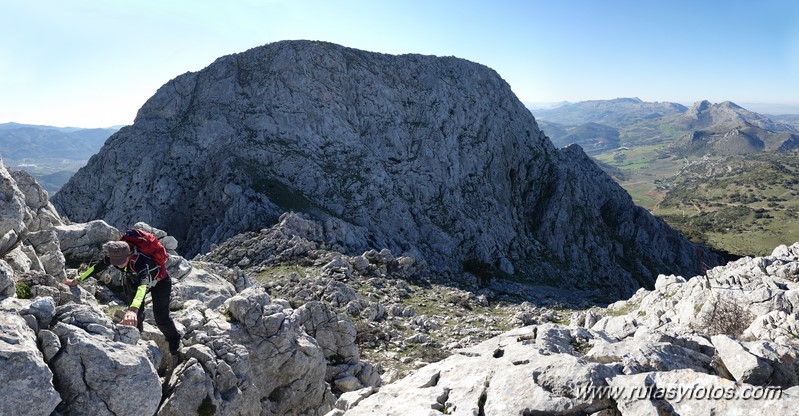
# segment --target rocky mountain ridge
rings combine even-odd
[[[101,218],[120,228],[140,220],[167,231],[179,240],[186,256],[203,253],[233,236],[273,225],[284,211],[304,212],[323,222],[329,243],[350,254],[382,248],[414,257],[440,272],[480,271],[487,278],[510,276],[533,283],[592,289],[611,297],[631,293],[640,286],[651,286],[658,272],[690,273],[701,266],[696,252],[702,250],[632,203],[628,195],[590,161],[578,146],[557,150],[539,130],[533,117],[496,72],[478,64],[451,57],[376,54],[322,42],[284,41],[221,58],[200,72],[183,74],[162,87],[141,109],[133,125],[121,129],[53,198],[54,205],[71,220],[83,222]],[[702,257],[711,266],[719,259],[706,250]]]
[[[482,288],[477,276],[453,281],[432,272],[416,259],[381,250],[351,256],[332,250],[325,236],[325,224],[297,214],[285,213],[275,226],[222,245],[207,256],[190,261],[175,254],[177,241],[163,231],[151,228],[171,252],[168,268],[174,281],[171,311],[182,335],[181,351],[185,359],[171,375],[160,373],[161,353],[167,347],[148,312],[144,333],[116,323],[125,308],[112,289],[120,282],[116,273],[71,289],[59,282],[78,271],[70,266],[99,256],[102,243],[119,237],[119,231],[102,221],[67,225],[56,213],[42,189],[23,172],[8,172],[0,163],[0,236],[0,380],[5,387],[0,414],[182,415],[187,414],[347,415],[468,414],[634,415],[675,411],[681,415],[791,413],[799,403],[799,353],[797,313],[799,302],[799,244],[777,247],[770,256],[742,259],[690,279],[673,275],[660,275],[653,290],[639,289],[631,298],[608,306],[574,310],[569,316],[547,307],[515,302],[507,282],[494,281]],[[563,307],[564,294],[538,294],[537,304]],[[216,262],[215,258],[240,265],[232,268]],[[360,358],[366,355],[376,358],[375,364]]]
[[[0,193],[5,199],[0,208],[0,336],[0,381],[9,386],[0,405],[0,414],[60,415],[65,414],[122,415],[246,414],[323,414],[331,409],[335,398],[332,392],[380,384],[380,376],[372,365],[360,361],[352,323],[323,304],[309,302],[293,310],[286,301],[271,298],[261,285],[254,285],[247,275],[218,264],[190,262],[174,253],[178,242],[164,232],[141,223],[136,225],[156,233],[171,254],[168,267],[173,283],[171,306],[182,337],[183,363],[171,373],[164,371],[163,352],[167,347],[148,307],[143,333],[117,323],[127,307],[117,296],[121,284],[119,272],[109,271],[100,281],[91,278],[76,288],[63,285],[62,280],[79,272],[71,266],[102,257],[102,243],[119,238],[121,232],[102,221],[67,225],[51,206],[44,191],[22,171],[9,173],[0,162]]]
[[[797,132],[797,130],[790,125],[773,121],[768,117],[748,110],[730,101],[715,104],[705,100],[697,102],[678,117],[678,122],[683,124],[683,130],[694,129],[699,130],[712,128],[715,129],[728,129],[738,127],[744,124],[759,128],[765,130],[783,132]]]
[[[684,154],[703,155],[730,155],[764,151],[790,152],[799,149],[799,130],[791,125],[773,121],[765,116],[748,111],[737,105],[728,101],[718,104],[711,104],[705,100],[697,103],[674,122],[676,128],[693,131],[676,140],[668,149]]]

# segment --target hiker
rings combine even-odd
[[[180,361],[179,354],[180,336],[169,313],[169,307],[172,284],[170,277],[155,260],[137,251],[132,252],[128,243],[124,241],[109,241],[104,246],[108,254],[101,261],[92,265],[76,279],[67,279],[64,283],[69,286],[76,286],[79,282],[104,271],[110,266],[114,266],[123,273],[123,287],[126,300],[129,304],[129,308],[121,322],[124,325],[136,327],[142,332],[144,317],[144,300],[147,293],[151,293],[153,312],[156,324],[165,337],[169,345],[170,363],[173,368]],[[159,272],[166,277],[159,278]]]

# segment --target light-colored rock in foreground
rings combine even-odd
[[[463,415],[509,415],[526,414],[534,410],[549,414],[562,414],[569,412],[576,414],[589,414],[611,407],[608,399],[578,398],[580,390],[592,386],[605,385],[605,379],[615,376],[613,369],[602,364],[588,362],[569,354],[553,352],[535,345],[536,327],[524,327],[491,339],[471,348],[460,350],[454,355],[438,363],[427,366],[399,381],[382,387],[379,393],[366,398],[345,414],[350,415],[438,415],[442,414]]]

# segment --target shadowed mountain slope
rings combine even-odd
[[[692,274],[701,271],[696,247],[647,211],[633,205],[629,195],[595,165],[577,145],[557,150],[539,129],[534,118],[496,72],[485,66],[453,57],[378,54],[315,41],[283,41],[220,58],[202,71],[182,75],[165,84],[140,110],[133,125],[122,129],[53,197],[53,204],[73,221],[103,218],[117,227],[144,221],[177,236],[187,255],[208,251],[212,246],[245,231],[258,230],[276,222],[281,213],[291,210],[305,212],[325,222],[325,238],[332,245],[354,253],[370,248],[385,248],[423,258],[434,270],[457,272],[465,269],[490,275],[512,275],[529,282],[600,290],[610,294],[629,294],[642,285],[652,285],[658,273]],[[713,265],[718,259],[705,251],[704,260]]]

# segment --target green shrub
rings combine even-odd
[[[26,282],[17,282],[15,286],[16,288],[16,294],[17,298],[22,299],[28,299],[32,298],[32,295],[30,287]]]

